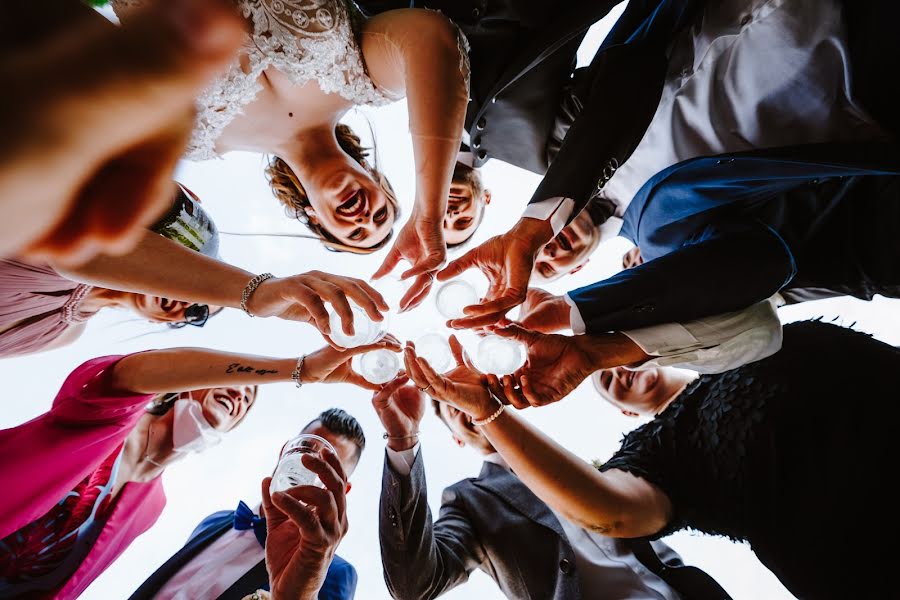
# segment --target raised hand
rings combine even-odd
[[[346,495],[347,478],[338,458],[328,450],[324,450],[321,458],[305,454],[301,460],[305,466],[317,474],[326,489],[315,486],[298,486],[271,496],[269,490],[271,478],[265,478],[262,483],[263,509],[267,527],[266,562],[273,598],[291,598],[297,600],[316,600],[335,552],[348,529],[346,514]]]
[[[407,374],[417,387],[439,401],[448,403],[474,419],[482,419],[488,416],[496,409],[497,401],[493,399],[482,374],[467,365],[467,360],[461,345],[455,336],[451,336],[450,343],[457,367],[443,375],[436,373],[426,361],[416,355],[414,346],[408,342],[404,352],[404,356]]]
[[[354,371],[351,366],[352,357],[361,354],[374,350],[383,349],[400,352],[401,346],[398,340],[391,335],[387,335],[378,342],[346,350],[338,349],[328,346],[306,356],[301,370],[300,377],[301,382],[308,383],[322,382],[327,383],[350,383],[369,390],[380,390],[382,386],[370,382]]]
[[[449,321],[448,326],[455,328],[471,328],[494,324],[503,319],[509,310],[525,301],[529,282],[537,253],[552,236],[552,230],[548,222],[524,217],[509,232],[492,238],[453,261],[437,275],[438,280],[444,281],[452,278],[471,268],[479,268],[487,277],[490,284],[487,296],[482,304],[467,307],[463,310],[467,316]]]
[[[385,385],[382,389],[373,395],[372,403],[388,436],[388,446],[394,450],[401,451],[412,447],[416,444],[419,425],[424,415],[427,403],[425,394],[413,386],[405,385],[409,380],[407,376],[402,376]]]
[[[15,253],[68,265],[80,264],[100,252],[125,252],[135,244],[144,231],[170,205],[175,191],[171,176],[188,140],[195,96],[213,76],[231,60],[243,38],[241,21],[225,1],[195,0],[190,2],[154,3],[121,29],[81,3],[66,3],[55,8],[51,19],[33,3],[14,3],[5,7],[5,17],[25,33],[3,41],[0,78],[5,84],[2,104],[3,156],[0,160],[0,256]]]
[[[404,258],[412,267],[401,274],[402,279],[415,277],[414,282],[401,299],[399,304],[401,312],[417,306],[425,299],[433,283],[434,272],[442,266],[446,258],[446,250],[441,221],[422,218],[415,213],[401,230],[396,241],[382,264],[372,277],[376,280],[390,273]]]
[[[493,333],[518,341],[527,347],[528,357],[525,364],[512,375],[505,376],[501,379],[493,375],[488,376],[487,380],[494,394],[504,399],[517,408],[525,408],[529,406],[541,406],[562,400],[596,369],[596,356],[586,348],[584,343],[590,341],[589,336],[567,336],[534,332],[517,325],[511,325],[507,327],[495,329]]]
[[[249,298],[247,305],[253,315],[266,317],[271,316],[313,324],[326,336],[332,332],[325,302],[329,302],[340,317],[343,331],[349,335],[354,333],[350,301],[359,306],[375,321],[383,321],[382,311],[390,310],[382,295],[366,282],[359,279],[315,271],[284,278],[274,278],[264,281]]]

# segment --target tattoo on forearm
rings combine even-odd
[[[276,374],[279,372],[274,369],[258,369],[251,365],[243,365],[239,363],[232,363],[227,368],[225,372],[228,374],[242,373],[240,374],[252,373],[260,376],[264,376],[270,374]]]

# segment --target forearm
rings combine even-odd
[[[397,10],[376,18],[373,29],[384,34],[389,52],[406,94],[416,171],[417,213],[428,218],[443,219],[450,182],[463,131],[468,100],[468,61],[458,29],[440,13],[417,10]]]
[[[453,504],[443,504],[442,517],[436,529],[428,503],[425,474],[421,456],[417,455],[408,474],[403,475],[396,472],[386,457],[384,468],[380,506],[380,529],[379,536],[385,581],[393,597],[398,600],[421,600],[435,598],[468,579],[467,568],[475,568],[478,559],[472,556],[472,546],[478,543],[471,537],[472,529],[463,512]]]
[[[254,385],[289,381],[298,359],[294,358],[282,359],[224,352],[199,348],[174,348],[162,350],[156,350],[130,355],[118,362],[113,371],[113,384],[115,388],[141,393],[160,393],[239,385]]]
[[[132,251],[122,256],[110,256],[102,255],[79,267],[69,268],[53,266],[61,274],[76,281],[110,289],[140,293],[186,301],[234,308],[239,307],[242,291],[254,274],[191,250],[154,232],[148,230]]]
[[[619,366],[639,365],[651,357],[632,339],[622,333],[615,332],[605,334],[576,336],[576,340],[585,353],[590,357],[595,370],[607,369]]]
[[[625,481],[617,475],[601,473],[510,410],[505,410],[496,420],[480,428],[492,445],[504,458],[519,478],[548,505],[570,520],[594,531],[614,537],[630,537],[642,535],[661,529],[666,521],[668,501],[662,502],[642,480]],[[643,497],[644,502],[634,502],[634,496]]]

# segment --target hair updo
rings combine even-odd
[[[389,233],[380,243],[368,248],[361,248],[349,245],[340,241],[323,226],[312,221],[305,210],[311,207],[309,197],[302,183],[285,161],[276,156],[272,156],[265,171],[273,194],[284,207],[287,215],[298,220],[317,236],[329,250],[350,252],[358,254],[368,254],[377,251],[389,242],[393,232]],[[348,125],[338,123],[335,128],[336,139],[341,149],[363,167],[381,187],[395,212],[395,221],[400,215],[400,208],[394,191],[388,180],[377,168],[377,157],[374,166],[367,161],[371,149],[363,146],[360,139]]]

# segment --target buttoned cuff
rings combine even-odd
[[[650,326],[628,331],[621,332],[635,343],[647,354],[651,356],[660,356],[682,352],[688,348],[696,348],[698,341],[685,327],[677,323],[667,323],[654,326]]]
[[[564,300],[570,307],[570,327],[574,334],[584,334],[586,331],[586,325],[574,300],[567,294],[563,295]]]
[[[395,473],[400,476],[407,476],[411,471],[421,444],[417,442],[412,448],[401,451],[396,451],[388,447],[386,449],[388,460]]]
[[[529,204],[523,214],[522,218],[532,218],[545,221],[549,221],[555,237],[567,224],[574,210],[575,203],[573,199],[561,197],[556,197]]]

